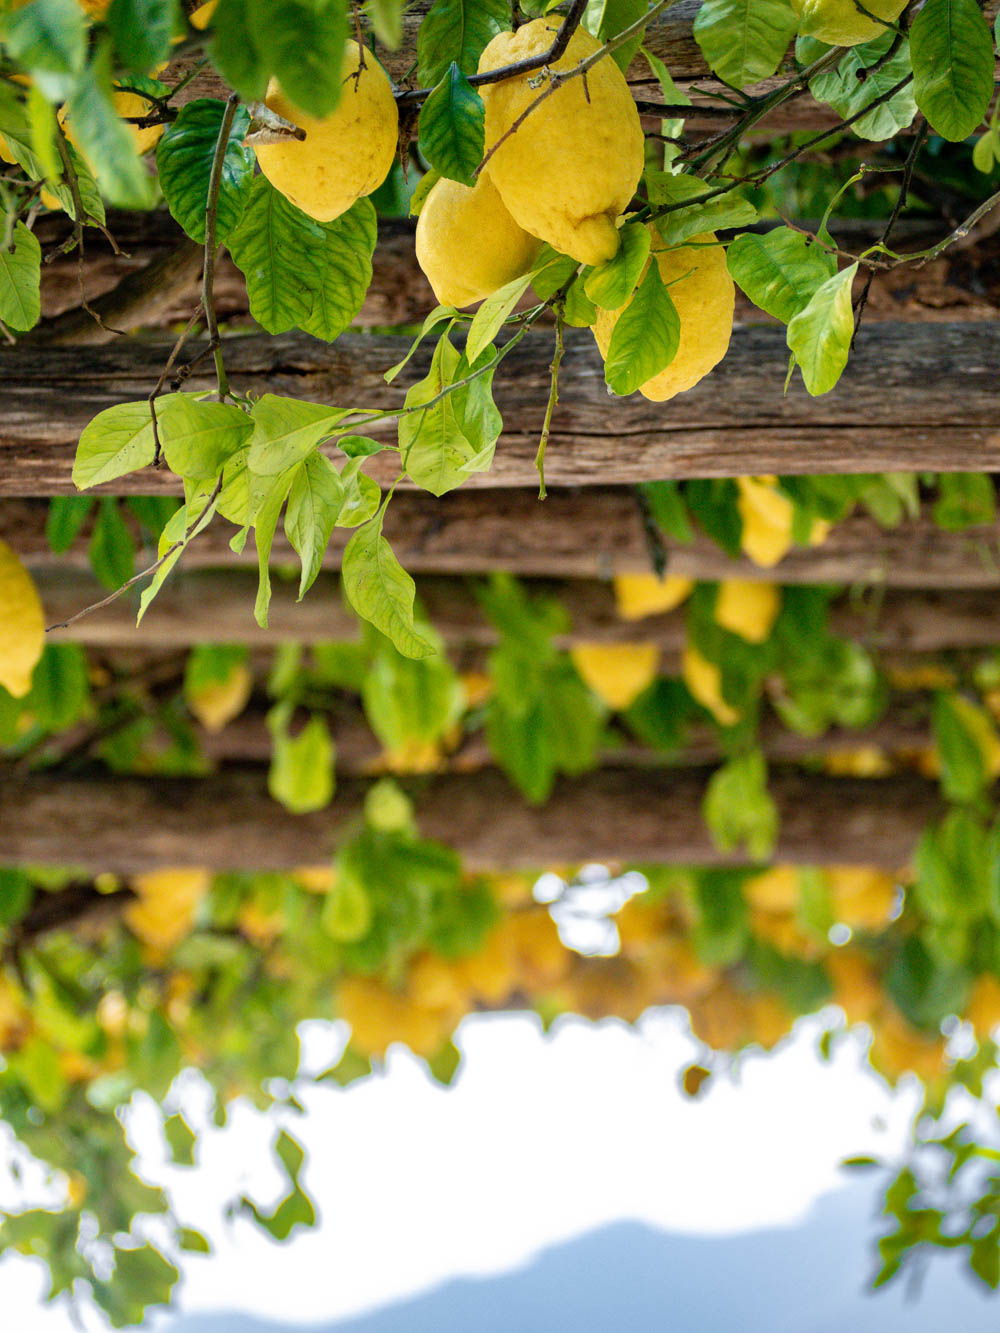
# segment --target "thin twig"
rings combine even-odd
[[[560,366],[564,353],[564,330],[563,303],[559,302],[554,306],[555,320],[555,347],[550,369],[550,388],[539,443],[536,454],[535,465],[539,475],[539,499],[544,500],[547,494],[545,485],[544,472],[545,455],[550,433],[553,414],[558,401],[558,383]]]
[[[202,310],[200,298],[197,307],[178,337],[171,351],[167,361],[156,383],[147,400],[150,406],[152,430],[154,441],[154,452],[153,467],[160,467],[162,455],[162,448],[159,434],[155,403],[185,342],[190,334]]]
[[[229,139],[240,95],[233,92],[227,100],[220,128],[211,170],[206,207],[205,259],[203,275],[202,304],[216,369],[218,401],[223,401],[230,393],[221,348],[221,341],[214,304],[214,277],[215,271],[217,210],[225,157],[229,144]]]
[[[221,473],[215,486],[205,505],[193,523],[186,528],[184,535],[175,542],[150,566],[133,576],[104,599],[83,609],[64,621],[46,627],[46,633],[70,627],[82,618],[111,604],[137,583],[155,573],[173,554],[187,545],[193,534],[214,504],[222,488],[223,477]]]

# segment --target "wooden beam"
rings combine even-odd
[[[864,328],[849,368],[835,391],[813,400],[798,383],[783,391],[788,352],[781,331],[764,328],[736,329],[727,358],[700,385],[664,406],[638,396],[611,401],[605,388],[600,357],[589,331],[571,331],[547,460],[547,477],[551,485],[603,485],[669,477],[725,477],[743,474],[908,471],[1000,470],[994,368],[1000,361],[1000,326],[940,324],[931,328],[886,324]],[[85,359],[71,347],[9,349],[0,390],[0,496],[71,494],[71,467],[78,435],[97,412],[115,403],[145,397],[167,354],[165,343],[131,341],[89,349]],[[240,392],[285,394],[314,401],[392,410],[402,403],[405,387],[426,373],[431,348],[424,347],[394,385],[386,386],[381,374],[408,346],[407,339],[347,333],[331,346],[293,334],[232,340],[226,352],[231,384]],[[551,336],[536,331],[512,350],[497,376],[497,396],[507,421],[492,470],[470,477],[469,487],[532,486],[537,480],[534,457],[547,399]],[[106,486],[113,493],[160,493],[177,490],[170,475],[147,469]],[[395,476],[399,457],[390,450],[369,460],[368,473],[385,484]],[[187,381],[192,390],[214,385],[204,372]],[[393,439],[392,425],[367,428],[387,441]]]
[[[600,579],[619,573],[650,572],[651,560],[635,495],[625,487],[595,487],[550,491],[544,504],[530,490],[479,491],[462,489],[439,499],[418,491],[398,493],[387,511],[384,530],[404,568],[415,574],[474,575],[502,569],[520,576]],[[713,541],[699,533],[690,545],[664,539],[670,573],[701,580],[731,578],[798,583],[861,583],[910,588],[1000,588],[1000,521],[955,533],[940,529],[926,513],[893,529],[882,529],[866,514],[856,513],[835,526],[821,547],[794,547],[777,567],[765,569],[746,559],[730,559]],[[89,520],[69,552],[55,555],[45,536],[48,501],[12,499],[0,502],[0,535],[35,573],[88,570]],[[218,521],[194,542],[184,556],[183,569],[257,567],[252,542],[237,554],[230,549],[230,525]],[[323,561],[326,569],[337,569],[350,531],[335,529]],[[271,553],[273,565],[294,564],[296,556],[280,528]]]
[[[138,627],[134,624],[137,599],[123,598],[53,634],[53,638],[112,648],[170,649],[205,642],[243,642],[260,648],[290,639],[308,644],[357,637],[358,620],[342,599],[336,574],[322,573],[302,602],[296,602],[297,580],[274,580],[269,628],[259,629],[251,616],[257,584],[256,573],[243,569],[174,573]],[[934,591],[892,589],[859,605],[844,599],[832,608],[831,631],[881,651],[914,653],[994,646],[1000,642],[1000,593],[993,589]],[[538,580],[528,585],[528,592],[555,596],[568,611],[573,627],[565,641],[629,642],[639,640],[657,642],[666,654],[678,654],[686,642],[684,609],[631,622],[618,617],[610,582]],[[419,581],[417,593],[430,621],[454,649],[491,645],[497,633],[482,612],[469,581],[430,576]],[[58,623],[100,599],[104,592],[91,575],[70,571],[60,575],[50,571],[39,574],[38,584],[49,624]]]
[[[0,864],[71,864],[85,871],[131,873],[162,867],[197,864],[217,869],[267,870],[321,862],[334,852],[338,839],[359,817],[367,784],[356,780],[341,781],[333,806],[315,814],[292,817],[268,796],[263,770],[237,768],[206,779],[0,779]],[[560,782],[544,807],[530,807],[498,773],[447,774],[406,784],[414,796],[422,834],[453,845],[473,868],[534,867],[590,861],[651,862],[716,865],[743,861],[740,855],[722,855],[711,842],[700,811],[709,771],[603,769],[585,778]],[[769,786],[782,822],[775,859],[809,864],[856,863],[897,868],[907,863],[922,829],[943,810],[935,784],[909,777],[869,781],[777,773]]]

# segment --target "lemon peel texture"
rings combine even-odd
[[[524,229],[582,263],[599,264],[615,256],[620,245],[615,222],[631,200],[643,169],[643,138],[639,116],[624,76],[610,56],[597,62],[586,75],[569,78],[533,110],[490,156],[488,169],[508,211]],[[544,83],[532,88],[538,72],[482,86],[487,150],[497,143],[544,90]],[[560,21],[541,18],[493,38],[480,56],[480,73],[544,53],[550,46]],[[566,72],[600,49],[600,42],[579,28],[562,56],[550,68]]]
[[[888,28],[860,12],[853,0],[791,0],[792,8],[799,20],[798,31],[800,36],[809,36],[831,45],[850,46],[870,41],[884,34]],[[864,8],[879,19],[894,22],[906,6],[906,0],[865,0]]]
[[[0,539],[0,685],[16,698],[24,697],[30,689],[33,671],[41,656],[44,645],[44,622],[42,606],[35,584],[12,548]]]
[[[417,260],[440,304],[462,307],[478,302],[531,269],[542,243],[523,229],[511,216],[487,173],[482,173],[473,188],[443,177],[428,192],[417,222],[415,245]]]
[[[398,139],[398,113],[388,77],[371,52],[366,52],[364,68],[359,71],[359,48],[355,40],[346,41],[341,98],[332,114],[319,119],[304,114],[291,103],[275,79],[271,79],[265,100],[271,110],[306,131],[306,139],[259,145],[255,151],[262,171],[274,187],[300,209],[318,221],[330,221],[340,216],[359,199],[378,188],[392,166]]]
[[[638,392],[651,401],[665,401],[693,387],[724,358],[731,338],[735,301],[735,286],[727,270],[725,249],[716,243],[715,233],[702,233],[681,246],[666,248],[651,225],[653,251],[662,280],[668,287],[680,320],[679,342],[674,358],[664,370],[641,385]],[[606,358],[615,324],[629,302],[614,311],[599,309],[593,331],[602,356]]]

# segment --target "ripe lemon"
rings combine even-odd
[[[346,41],[341,98],[333,113],[318,120],[296,109],[273,78],[264,101],[272,111],[307,131],[305,140],[260,145],[255,149],[260,168],[271,184],[300,209],[318,221],[330,221],[341,215],[361,197],[370,194],[383,182],[392,165],[398,141],[398,114],[389,79],[370,51],[365,52],[363,69],[359,72],[360,50],[355,40]]]
[[[777,489],[777,480],[774,476],[736,478],[739,490],[738,509],[742,522],[741,546],[745,554],[756,564],[762,567],[772,567],[782,559],[793,543],[794,508],[790,499]],[[823,520],[814,519],[810,533],[810,545],[818,545],[825,541],[831,526]]]
[[[888,31],[885,26],[865,16],[852,0],[791,0],[792,8],[799,20],[798,31],[800,36],[810,36],[831,45],[850,46],[873,40]],[[906,0],[865,0],[864,8],[877,17],[893,23],[906,7]]]
[[[188,15],[188,22],[195,28],[199,30],[205,30],[211,22],[218,0],[207,0]]]
[[[580,643],[571,648],[571,660],[584,681],[612,710],[625,710],[655,680],[658,672],[660,654],[658,646],[652,643],[626,643],[622,644]]]
[[[0,685],[15,697],[23,697],[29,692],[33,671],[41,656],[44,645],[44,621],[42,607],[35,584],[15,553],[4,541],[0,539]]]
[[[774,584],[759,581],[743,580],[724,580],[720,585],[714,611],[715,620],[722,627],[752,643],[762,643],[768,639],[780,608],[780,591]]]
[[[743,886],[743,894],[751,906],[761,911],[772,913],[792,913],[798,908],[800,897],[800,878],[798,868],[791,865],[776,865],[746,881]]]
[[[682,660],[682,677],[691,695],[715,716],[716,720],[723,726],[734,726],[740,719],[741,714],[725,700],[722,693],[722,675],[719,666],[703,657],[690,642],[684,649]]]
[[[187,691],[186,700],[190,710],[206,730],[212,733],[220,732],[229,722],[242,713],[251,696],[254,680],[252,670],[244,663],[234,663],[224,680],[211,682],[196,689]]]
[[[584,76],[571,77],[546,98],[499,146],[489,160],[489,171],[506,207],[522,228],[582,263],[599,264],[615,256],[620,245],[615,221],[631,200],[643,169],[644,148],[641,122],[624,76],[612,59],[603,58]],[[498,142],[549,84],[536,72],[482,87],[487,150]],[[551,45],[561,20],[541,18],[493,38],[481,55],[478,68],[481,73],[544,53]],[[561,57],[550,68],[566,72],[601,48],[596,39],[578,28]]]
[[[728,272],[724,247],[715,243],[715,233],[703,233],[692,238],[690,243],[666,249],[654,228],[650,227],[653,238],[653,250],[662,280],[668,286],[680,320],[679,344],[673,360],[663,371],[640,386],[639,392],[652,401],[665,401],[697,384],[725,355],[731,338],[735,299],[734,283]],[[630,302],[614,311],[599,309],[593,331],[602,357],[606,357],[614,328],[620,315]]]
[[[531,269],[542,243],[523,229],[508,212],[487,173],[482,173],[472,188],[442,177],[428,193],[417,222],[415,245],[416,257],[440,304],[461,307],[478,302]]]
[[[624,574],[615,576],[613,584],[617,611],[622,619],[633,620],[670,611],[682,603],[692,591],[693,581],[686,577],[671,575],[660,578],[653,574]]]

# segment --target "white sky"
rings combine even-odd
[[[678,1075],[697,1053],[677,1010],[652,1011],[634,1031],[612,1020],[597,1025],[562,1019],[547,1038],[530,1015],[478,1016],[464,1021],[457,1040],[465,1056],[462,1073],[450,1091],[436,1086],[406,1051],[394,1050],[385,1075],[340,1091],[331,1085],[306,1090],[307,1116],[289,1126],[309,1151],[305,1180],[322,1213],[319,1228],[280,1248],[245,1221],[227,1227],[220,1217],[224,1202],[250,1185],[264,1203],[279,1190],[279,1176],[266,1165],[274,1124],[244,1107],[225,1132],[209,1131],[197,1171],[179,1172],[149,1164],[150,1174],[170,1182],[181,1218],[210,1236],[216,1251],[212,1258],[185,1257],[179,1303],[186,1311],[243,1310],[292,1322],[346,1317],[417,1294],[452,1278],[501,1272],[525,1264],[542,1249],[608,1223],[629,1220],[684,1233],[721,1234],[797,1223],[821,1195],[845,1182],[836,1164],[845,1156],[870,1151],[890,1157],[902,1145],[914,1104],[912,1089],[894,1096],[860,1064],[860,1043],[844,1042],[829,1065],[816,1058],[816,1026],[809,1021],[773,1056],[752,1055],[743,1061],[738,1079],[718,1078],[698,1102],[687,1101],[678,1090]],[[5,1328],[34,1333],[71,1333],[67,1314],[39,1307],[40,1274],[30,1261],[6,1260],[0,1266]],[[306,1055],[337,1042],[327,1025],[312,1025]],[[136,1141],[155,1144],[148,1107],[135,1117]]]

